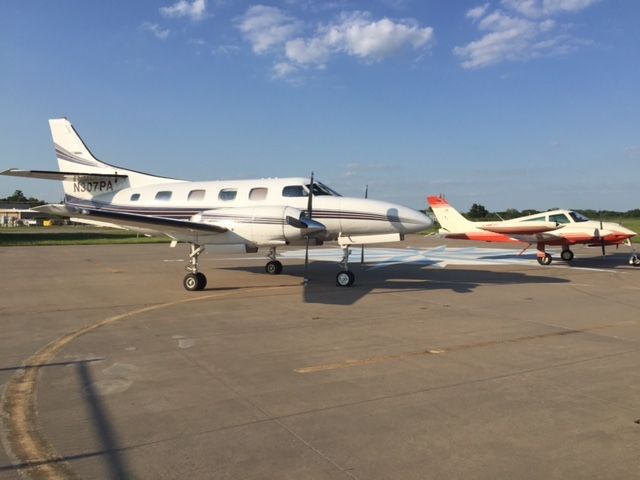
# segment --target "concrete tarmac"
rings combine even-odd
[[[0,453],[0,478],[279,479],[353,479],[640,478],[640,269],[627,266],[626,249],[600,258],[598,249],[575,248],[576,257],[570,268],[558,259],[550,268],[528,263],[493,266],[452,266],[439,270],[409,263],[373,269],[358,265],[357,248],[353,255],[356,284],[350,288],[335,287],[336,264],[312,262],[309,285],[302,287],[303,266],[298,260],[286,260],[282,276],[265,275],[262,256],[217,255],[211,252],[201,257],[201,270],[209,277],[206,291],[186,293],[181,284],[188,249],[156,245],[0,248],[0,377],[3,449]],[[389,247],[433,248],[444,240],[411,236],[407,242]],[[447,242],[453,246],[471,246],[469,242]]]

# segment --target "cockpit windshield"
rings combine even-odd
[[[568,213],[575,222],[584,222],[589,221],[589,219],[583,215],[577,212],[572,211]]]
[[[319,182],[314,182],[313,187],[313,196],[319,196],[323,195],[326,196],[341,196],[341,195],[329,187]],[[310,189],[310,184],[306,184],[307,189]]]

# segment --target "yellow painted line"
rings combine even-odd
[[[62,480],[78,478],[68,462],[58,454],[39,427],[36,403],[37,384],[40,368],[47,365],[65,347],[79,337],[107,325],[146,313],[193,302],[232,296],[244,293],[283,289],[294,287],[300,288],[299,284],[283,286],[246,288],[201,296],[197,296],[171,302],[148,306],[110,317],[96,323],[80,328],[49,343],[32,355],[23,363],[24,369],[17,371],[6,386],[0,403],[4,430],[3,441],[4,447],[14,464],[20,465],[17,469],[19,473],[33,479],[43,479]]]
[[[468,344],[457,345],[444,348],[435,348],[418,351],[404,352],[393,354],[368,357],[363,359],[348,359],[343,361],[294,369],[295,373],[305,374],[336,370],[348,368],[366,366],[402,360],[414,357],[443,354],[458,351],[514,343],[537,340],[546,338],[590,332],[597,330],[632,324],[637,323],[633,321],[625,321],[616,323],[585,328],[578,330],[563,330],[544,334],[524,336],[500,340],[493,340]]]

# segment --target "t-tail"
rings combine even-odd
[[[101,201],[109,203],[117,191],[131,187],[137,187],[145,185],[178,182],[178,180],[150,175],[130,170],[102,162],[95,157],[87,147],[71,124],[66,118],[49,120],[59,171],[9,169],[0,174],[10,176],[62,181],[65,195],[65,203],[85,203],[93,200],[99,196]]]
[[[125,188],[158,183],[175,182],[176,180],[159,177],[129,170],[100,161],[96,158],[83,141],[71,123],[65,118],[49,120],[50,127],[64,191],[66,199],[90,200],[97,196],[109,197],[116,192]]]
[[[444,230],[448,233],[461,233],[475,228],[474,222],[468,220],[453,207],[443,198],[438,196],[429,196],[427,200],[432,209],[435,216],[442,228]]]

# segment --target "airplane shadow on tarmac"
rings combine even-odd
[[[40,445],[38,453],[43,459],[21,463],[13,463],[9,465],[0,465],[0,478],[3,471],[18,471],[27,474],[37,471],[38,467],[46,465],[52,466],[55,478],[76,478],[75,474],[70,468],[71,462],[94,457],[103,457],[105,472],[108,472],[108,478],[121,479],[132,478],[125,459],[123,449],[120,445],[106,406],[95,388],[95,384],[88,364],[103,359],[90,359],[80,361],[55,363],[30,366],[35,368],[48,367],[63,367],[75,364],[78,384],[85,402],[88,415],[92,422],[94,431],[101,444],[102,450],[85,452],[63,456],[50,452],[46,446]],[[12,370],[15,368],[6,368],[3,370]],[[32,423],[38,420],[30,419]]]
[[[541,275],[532,275],[527,273],[461,269],[425,269],[423,265],[413,264],[400,264],[372,269],[370,265],[353,264],[350,268],[356,276],[355,284],[351,287],[339,287],[335,285],[336,265],[317,262],[309,265],[309,282],[304,288],[303,299],[305,303],[313,303],[339,305],[350,305],[377,289],[376,294],[383,294],[387,292],[414,291],[427,291],[447,290],[462,294],[469,293],[479,286],[523,284],[554,284],[569,283],[567,279]],[[283,275],[300,278],[301,283],[304,276],[304,265],[284,265]],[[267,275],[262,267],[239,266],[224,269]]]

